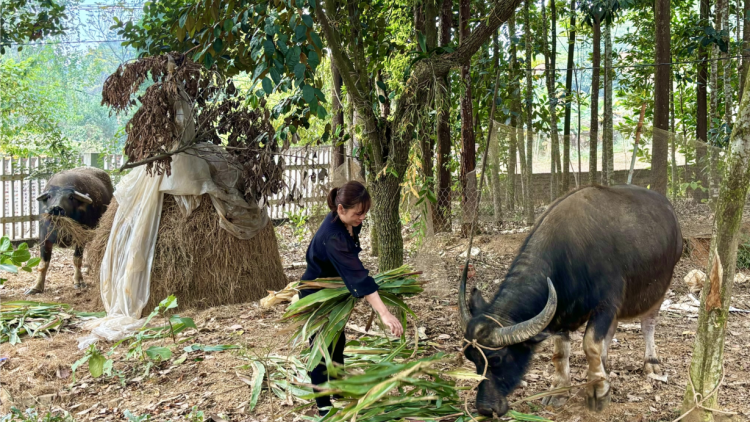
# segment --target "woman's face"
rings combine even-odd
[[[342,205],[339,203],[337,210],[338,215],[341,221],[345,224],[349,226],[355,227],[360,225],[365,219],[368,211],[364,211],[362,204],[360,204],[352,208],[348,209],[344,209]]]

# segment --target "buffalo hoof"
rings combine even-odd
[[[659,359],[652,358],[645,361],[644,366],[644,374],[647,376],[652,374],[662,376]]]
[[[75,283],[74,287],[76,288],[74,289],[85,289],[87,286],[87,284],[81,281],[82,282]]]
[[[591,411],[599,412],[605,409],[609,404],[611,400],[610,393],[611,391],[609,383],[605,381],[601,381],[589,386],[586,391],[587,395],[587,408]]]
[[[24,292],[25,295],[34,295],[43,293],[44,291],[45,290],[41,289],[35,287],[30,289],[29,289]]]
[[[548,396],[543,398],[542,401],[543,406],[550,406],[554,408],[558,408],[563,406],[567,402],[569,398],[567,395],[557,395],[553,396]]]

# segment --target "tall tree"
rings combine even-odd
[[[607,10],[611,7],[603,1],[595,0],[590,0],[581,4],[584,14],[586,23],[592,27],[593,31],[592,44],[593,42],[591,89],[590,114],[591,118],[590,122],[589,151],[589,184],[593,185],[597,183],[597,156],[598,140],[599,112],[598,108],[599,104],[601,61],[601,25],[607,14]]]
[[[553,202],[559,195],[559,182],[561,170],[559,148],[559,141],[557,112],[556,77],[556,44],[557,46],[556,28],[557,14],[554,0],[546,0],[542,0],[542,31],[544,39],[543,44],[543,49],[545,60],[545,79],[548,95],[548,103],[550,119],[550,133],[551,137],[550,152],[551,171],[550,176],[550,198]],[[545,1],[550,1],[550,26],[549,35],[550,39],[547,38],[547,23]]]
[[[517,146],[519,135],[523,133],[518,130],[519,125],[520,103],[520,88],[518,84],[517,73],[517,54],[516,41],[515,12],[508,21],[508,33],[510,42],[509,55],[509,71],[511,107],[510,108],[511,112],[509,134],[510,139],[509,146],[509,151],[507,155],[507,164],[508,174],[506,187],[507,201],[506,199],[507,209],[512,213],[515,208],[515,192],[517,164]],[[522,161],[522,168],[526,163]]]
[[[565,89],[565,107],[563,137],[564,146],[563,147],[563,162],[562,189],[563,193],[569,190],[570,147],[571,122],[572,100],[572,90],[575,44],[576,33],[575,29],[576,25],[576,0],[571,0],[570,9],[570,20],[568,34],[568,48]]]
[[[524,193],[526,213],[526,223],[532,226],[535,220],[532,183],[533,177],[533,128],[532,124],[533,114],[532,48],[532,34],[530,18],[530,6],[531,0],[525,0],[524,5],[525,54],[525,59],[526,97],[525,96],[526,108],[525,112],[526,120],[526,169],[527,167],[526,181],[524,185],[525,192]]]
[[[651,168],[651,189],[666,195],[667,191],[668,141],[666,133],[669,129],[669,104],[670,88],[669,90],[671,68],[670,64],[670,44],[671,40],[670,25],[670,0],[655,0],[655,17],[654,21],[655,29],[655,60],[654,93],[654,131]],[[658,130],[663,131],[658,134]]]
[[[451,149],[450,111],[451,107],[450,94],[450,82],[448,77],[439,79],[436,93],[437,111],[437,139],[436,143],[437,189],[436,195],[437,205],[433,220],[435,232],[449,232],[451,228],[451,175],[450,171]],[[440,28],[439,43],[441,47],[447,47],[451,41],[451,29],[453,25],[452,0],[443,0],[440,18]]]
[[[707,101],[708,67],[708,48],[699,44],[699,56],[700,60],[697,71],[696,104],[696,163],[694,171],[695,175],[695,180],[700,182],[703,189],[707,189],[707,179],[703,170],[707,152],[706,143],[708,140],[708,105]],[[706,28],[709,24],[709,0],[700,0],[700,25]],[[699,203],[707,197],[702,189],[696,189],[692,191],[694,201]]]
[[[463,93],[460,104],[461,130],[461,153],[460,180],[462,188],[462,203],[464,219],[462,226],[462,234],[467,235],[471,228],[477,192],[471,189],[476,184],[468,180],[476,166],[476,153],[473,114],[471,69],[468,63],[461,67],[461,79],[463,86]],[[471,32],[469,26],[471,6],[471,0],[459,0],[459,45],[465,44]]]
[[[507,139],[508,135],[505,131],[501,131],[492,123],[491,128],[497,133],[497,137],[490,133],[488,137],[489,143],[487,146],[487,151],[489,155],[490,163],[490,182],[492,191],[493,203],[493,218],[495,223],[498,224],[502,222],[502,192],[499,174],[500,172],[500,145],[501,139]],[[500,43],[498,33],[493,36],[493,59],[494,69],[500,69]],[[493,92],[497,91],[493,85]]]
[[[746,55],[750,54],[750,28],[750,19],[747,18],[750,16],[750,0],[744,0],[743,4],[742,23],[743,21],[742,30],[742,41],[740,51],[740,55],[742,56],[741,65],[739,72],[740,80],[739,98],[742,98],[746,81],[745,78],[745,71],[748,67],[748,58]]]
[[[613,140],[614,136],[613,119],[613,80],[614,73],[612,67],[613,62],[612,49],[612,37],[611,30],[614,23],[611,21],[607,21],[604,27],[604,42],[605,46],[604,53],[604,114],[603,126],[602,149],[602,185],[608,186],[613,184],[614,161],[613,157],[614,151]]]
[[[737,247],[740,236],[740,226],[750,183],[750,96],[745,92],[742,97],[737,118],[731,134],[729,151],[716,208],[713,231],[715,235],[711,242],[710,255],[707,271],[709,275],[704,283],[697,330],[689,374],[690,379],[683,401],[683,412],[691,411],[684,420],[691,422],[714,421],[714,412],[706,409],[716,409],[718,405],[718,391],[724,375],[724,350],[737,257]],[[696,393],[701,398],[702,408],[696,408]]]
[[[710,94],[709,127],[709,132],[719,132],[719,114],[719,96],[718,92],[719,84],[719,69],[718,62],[720,58],[720,48],[718,44],[713,44],[711,52]],[[712,204],[714,203],[718,195],[719,187],[719,176],[718,171],[719,161],[717,145],[715,144],[719,134],[715,134],[713,140],[709,140],[708,144],[714,144],[709,150],[709,197]],[[722,16],[725,0],[717,0],[715,4],[714,25],[716,32],[721,32],[723,20]]]
[[[333,161],[334,170],[345,163],[345,155],[346,147],[343,134],[344,130],[343,124],[344,120],[344,115],[341,98],[342,80],[340,74],[332,60],[331,67],[333,91],[332,94],[332,110],[331,131],[333,135],[334,148]]]

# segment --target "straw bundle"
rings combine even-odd
[[[208,195],[204,195],[200,206],[186,219],[182,215],[172,195],[165,195],[156,245],[151,278],[150,297],[144,309],[152,309],[165,297],[172,295],[179,297],[182,305],[186,307],[203,308],[258,300],[266,294],[266,290],[281,290],[286,284],[274,229],[271,223],[250,240],[237,239],[219,226],[219,218]],[[118,205],[114,199],[100,221],[87,251],[94,279],[98,281],[100,267]]]

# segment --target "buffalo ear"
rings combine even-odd
[[[480,312],[487,307],[487,303],[483,297],[480,291],[475,287],[472,292],[469,302],[469,307],[472,315],[476,315]]]
[[[46,201],[50,196],[48,192],[46,192],[36,198],[37,201]]]

